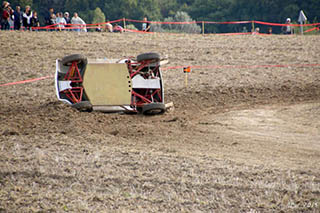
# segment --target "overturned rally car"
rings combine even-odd
[[[147,115],[161,114],[165,112],[164,95],[163,82],[160,67],[160,56],[156,53],[145,53],[137,56],[137,59],[129,58],[120,60],[118,59],[101,59],[91,60],[80,54],[68,55],[61,59],[56,60],[55,86],[58,99],[81,111],[90,111],[94,110],[108,112],[117,112],[140,113]]]

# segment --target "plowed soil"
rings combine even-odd
[[[0,32],[0,84],[47,76],[53,77],[36,82],[0,87],[0,212],[306,212],[320,212],[320,66],[303,66],[320,63],[320,36],[266,36],[254,35],[238,36],[155,34],[125,34],[57,32]],[[169,63],[163,66],[166,102],[174,102],[174,107],[163,115],[155,116],[79,112],[56,99],[54,84],[55,60],[69,54],[80,53],[90,58],[120,58],[134,56],[146,52],[157,52],[169,59]],[[195,65],[188,77],[188,86],[185,85],[185,75],[181,69],[164,69],[169,67]]]

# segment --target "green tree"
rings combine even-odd
[[[23,10],[26,8],[24,7],[28,5],[32,7],[33,5],[33,0],[12,0],[14,1],[10,1],[12,7],[13,6],[19,6],[17,5],[21,6],[22,11]],[[14,7],[13,9],[15,9]]]
[[[93,17],[91,23],[102,23],[106,21],[106,18],[104,14],[100,8],[98,6],[93,12]]]
[[[162,32],[162,29],[166,30],[164,31],[174,32],[193,33],[200,33],[202,28],[195,23],[192,24],[166,24],[160,27],[159,25],[152,26],[152,31],[155,31]],[[185,12],[180,11],[176,13],[175,16],[166,18],[164,21],[167,22],[192,22],[195,20],[192,20],[190,16]]]
[[[162,16],[163,17],[167,17],[174,16],[176,12],[177,10],[178,12],[179,5],[176,0],[159,0],[158,2],[160,10],[160,12]]]
[[[122,1],[116,0],[110,0],[104,4],[104,8],[103,11],[106,15],[107,13],[107,18],[112,20],[124,18],[136,18],[135,16],[137,8],[137,0],[120,0]]]
[[[192,14],[192,18],[196,19],[198,21],[212,21],[221,22],[228,21],[232,20],[232,14],[230,13],[232,8],[234,4],[234,0],[195,0],[194,4],[190,7],[189,14]],[[206,27],[206,32],[224,32],[224,31],[228,32],[230,27],[231,26],[225,25],[215,25],[211,24]]]
[[[137,5],[137,9],[135,17],[137,18],[135,19],[141,19],[146,16],[150,20],[157,20],[162,18],[161,13],[158,2],[157,0],[139,0]]]

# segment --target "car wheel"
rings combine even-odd
[[[71,54],[73,55],[64,56],[66,57],[62,58],[62,61],[61,61],[64,66],[71,66],[73,62],[77,62],[78,64],[83,63],[81,64],[86,65],[87,63],[87,59],[84,55],[80,54]]]
[[[137,61],[140,62],[144,61],[145,60],[153,60],[151,61],[156,62],[160,61],[160,55],[157,53],[143,53],[145,54],[141,54],[137,56]]]
[[[92,110],[92,104],[88,101],[81,101],[81,102],[73,104],[72,103],[72,107],[80,111],[87,112],[91,112]]]
[[[165,111],[165,104],[159,103],[152,103],[148,104],[145,104],[142,108],[142,113],[145,115],[154,115],[163,114]]]

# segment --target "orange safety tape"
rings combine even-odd
[[[264,35],[268,35],[270,34],[256,33],[248,32],[246,33],[207,33],[204,35],[248,35],[255,34]],[[124,30],[124,31],[129,32],[145,34],[164,34],[160,32],[148,32],[139,30],[125,29]],[[183,33],[178,33],[164,32],[165,34],[176,35],[180,35]],[[66,27],[65,29],[67,29]]]
[[[118,20],[109,21],[109,23],[112,23],[124,21],[142,23],[144,22],[156,24],[202,24],[200,23],[209,24],[245,24],[252,23],[264,25],[277,26],[320,26],[320,23],[306,24],[301,25],[299,24],[289,24],[275,23],[259,21],[235,21],[225,22],[205,21],[201,21],[181,22],[170,22],[152,21],[148,21],[129,19],[116,19]],[[55,25],[50,25],[42,27],[33,27],[32,29],[38,30],[43,29],[49,30],[50,29],[56,29],[58,25],[62,25],[60,24],[53,24]],[[72,27],[78,25],[74,24],[66,24],[65,30],[66,29],[78,29],[82,27],[83,25],[79,25],[79,27]],[[104,23],[88,24],[85,25],[88,28],[95,28],[94,26],[103,25],[107,23],[108,22],[102,22]],[[93,26],[93,27],[89,27],[89,26]]]
[[[196,21],[186,22],[169,22],[153,21],[149,21],[137,20],[129,19],[125,19],[126,21],[133,22],[143,23],[148,22],[146,23],[161,24],[194,24],[198,23]]]
[[[245,33],[207,33],[207,35],[250,35],[255,33],[249,32]],[[261,33],[257,33],[255,34],[259,34]]]
[[[205,24],[245,24],[252,23],[252,21],[236,21],[226,22],[222,22],[206,21],[201,22],[203,21],[197,21],[198,24],[204,23]]]
[[[55,77],[53,76],[47,76],[38,78],[30,79],[29,79],[21,81],[14,82],[2,84],[1,83],[0,87],[5,86],[15,85],[19,84],[23,84],[37,81],[46,79]]]
[[[158,24],[195,24],[193,23],[200,24],[202,23],[207,24],[244,24],[253,23],[265,25],[282,26],[315,26],[320,25],[320,23],[306,24],[300,25],[302,24],[284,24],[267,22],[259,21],[237,21],[223,22],[205,21],[201,21],[183,22],[170,22],[152,21],[135,20],[131,19],[125,19],[126,21],[133,22],[142,23],[144,22]]]
[[[57,29],[59,25],[63,25],[66,27],[62,29],[80,29],[84,27],[82,26],[86,26],[86,28],[96,28],[98,26],[100,25],[104,25],[108,23],[114,23],[122,21],[124,19],[119,19],[117,20],[106,22],[91,24],[87,24],[83,25],[79,24],[55,24],[42,27],[34,27],[31,29],[38,30],[44,29],[46,30],[53,29]],[[89,26],[93,26],[93,27],[87,27]],[[96,26],[96,27],[95,27],[94,26]]]
[[[320,25],[320,23],[306,24],[301,24],[303,25],[299,24],[286,24],[272,23],[268,22],[256,21],[251,21],[257,24],[267,25],[276,26],[315,26]]]
[[[223,68],[228,69],[232,68],[237,69],[235,68],[241,69],[245,68],[249,69],[258,68],[268,68],[285,67],[283,68],[290,67],[320,67],[320,64],[286,64],[282,65],[278,64],[280,65],[220,65],[200,66],[180,66],[164,67],[160,69],[165,70],[184,69],[185,67],[189,67],[192,69],[219,69]],[[14,85],[23,84],[51,78],[55,77],[53,76],[46,76],[44,77],[43,77],[31,79],[3,84],[0,85],[0,87]]]
[[[241,69],[245,68],[249,69],[258,68],[266,68],[285,67],[320,67],[320,64],[286,64],[284,65],[221,65],[223,66],[219,65],[201,66],[181,66],[165,67],[160,69],[164,70],[181,69],[182,69],[185,67],[189,67],[193,69],[219,69],[223,68],[228,69],[232,68],[237,69],[235,68]]]
[[[303,32],[305,33],[317,30],[318,31],[319,31],[319,27],[316,27],[309,29]]]

